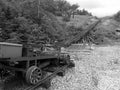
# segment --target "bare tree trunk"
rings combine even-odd
[[[73,14],[72,18],[74,18],[74,12],[71,14]]]

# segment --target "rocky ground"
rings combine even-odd
[[[52,85],[49,90],[120,90],[120,47],[116,45],[114,46],[93,46],[92,49],[89,49],[89,47],[84,49],[75,49],[69,50],[69,52],[71,56],[72,60],[73,58],[75,63],[75,68],[71,69],[69,69],[66,71],[66,75],[63,77],[57,77],[52,80]]]

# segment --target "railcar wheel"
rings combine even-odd
[[[33,84],[34,85],[38,83],[42,78],[42,70],[36,66],[32,66],[29,68],[28,69],[26,73],[26,80],[28,84]]]

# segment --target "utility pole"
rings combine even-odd
[[[40,0],[38,0],[38,17],[39,19],[40,7]]]

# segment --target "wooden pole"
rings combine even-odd
[[[40,6],[40,0],[38,0],[38,18],[39,18]]]

